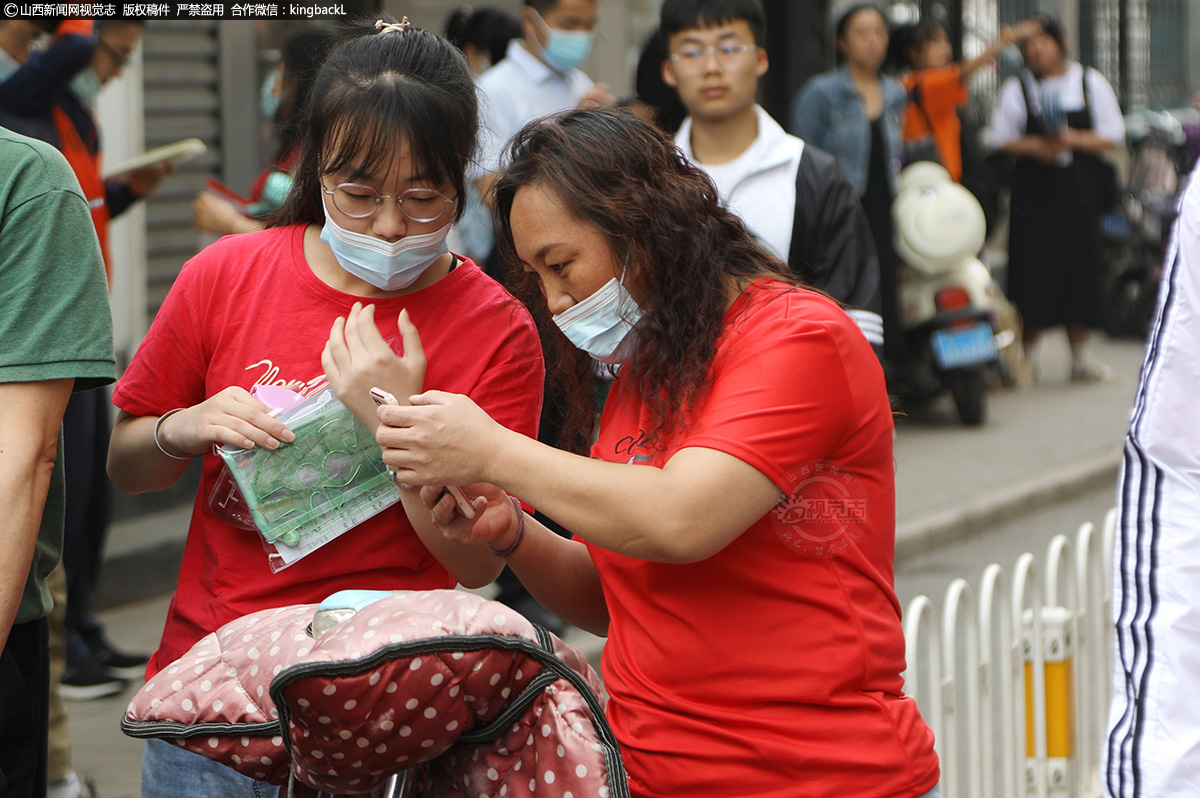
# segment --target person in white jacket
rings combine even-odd
[[[1180,213],[1165,264],[1154,325],[1149,337],[1125,448],[1118,498],[1119,518],[1115,539],[1113,612],[1116,627],[1112,700],[1104,756],[1105,794],[1111,798],[1183,797],[1200,794],[1200,705],[1189,697],[1200,675],[1200,426],[1200,357],[1200,185],[1193,177],[1183,196]]]
[[[676,135],[676,145],[714,181],[723,204],[739,215],[764,248],[788,263],[803,280],[842,302],[878,352],[883,346],[878,259],[867,220],[853,188],[834,157],[788,133],[755,100],[759,80],[768,70],[768,56],[762,46],[766,22],[760,0],[666,0],[660,12],[661,31],[668,55],[663,65],[663,81],[676,88],[689,114]]]

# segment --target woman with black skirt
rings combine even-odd
[[[1008,80],[1001,89],[991,123],[995,146],[1015,158],[1010,207],[1008,294],[1023,316],[1025,352],[1036,365],[1034,348],[1043,330],[1065,325],[1072,356],[1071,381],[1109,380],[1114,372],[1089,354],[1091,329],[1100,324],[1102,265],[1099,236],[1099,215],[1115,201],[1115,186],[1110,169],[1100,155],[1120,144],[1124,137],[1124,123],[1114,90],[1100,73],[1067,58],[1066,38],[1061,22],[1050,14],[1035,14],[1029,19],[1038,29],[1024,41],[1022,47],[1028,69]]]

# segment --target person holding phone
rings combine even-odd
[[[743,223],[720,203],[714,186],[664,135],[627,112],[600,109],[569,112],[526,125],[510,146],[511,160],[496,184],[497,236],[507,264],[524,272],[535,312],[549,315],[558,331],[560,373],[574,428],[592,429],[591,387],[597,361],[617,372],[588,456],[562,451],[508,431],[469,397],[445,391],[423,391],[406,407],[380,407],[377,437],[399,481],[417,485],[442,533],[454,541],[478,545],[507,562],[539,601],[565,620],[609,639],[602,654],[608,718],[621,745],[633,796],[734,795],[791,798],[801,783],[807,796],[935,796],[940,772],[931,732],[902,688],[904,642],[892,571],[895,520],[891,414],[881,366],[854,321],[828,296],[797,286],[788,266],[758,245]],[[510,494],[559,520],[575,537],[558,537],[508,499]],[[480,510],[474,520],[460,514],[444,485],[461,485]]]
[[[436,589],[485,586],[495,578],[502,564],[481,548],[450,541],[439,532],[415,489],[401,487],[401,501],[284,569],[273,573],[259,535],[221,520],[209,501],[222,469],[213,445],[275,448],[294,437],[248,390],[257,385],[296,385],[308,396],[327,385],[370,430],[378,424],[371,388],[406,399],[426,387],[466,394],[516,434],[535,436],[544,372],[538,336],[526,309],[473,263],[447,251],[448,226],[461,212],[466,168],[475,148],[477,124],[476,90],[462,55],[444,39],[407,24],[383,20],[356,26],[332,52],[314,82],[292,192],[265,230],[223,238],[187,262],[113,397],[121,411],[113,432],[108,471],[118,486],[129,492],[160,490],[176,482],[194,457],[205,457],[178,583],[159,647],[147,667],[151,678],[189,650],[195,642],[233,619],[267,608],[319,601],[341,589]],[[275,795],[275,788],[161,741],[150,741],[144,751],[143,797]]]

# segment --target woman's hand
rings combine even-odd
[[[403,346],[403,355],[398,357],[379,332],[374,319],[375,306],[355,303],[347,317],[336,319],[321,359],[329,384],[341,401],[371,430],[379,423],[369,391],[373,387],[381,388],[395,395],[401,404],[407,404],[408,397],[421,391],[426,371],[426,361],[419,335],[406,310],[399,312],[398,326]]]
[[[148,165],[134,170],[123,175],[119,179],[125,182],[139,198],[145,197],[157,190],[165,176],[175,171],[174,163],[169,162]]]
[[[173,414],[158,426],[158,440],[166,450],[184,456],[204,453],[215,444],[247,449],[257,446],[272,450],[277,449],[281,441],[290,442],[296,437],[284,424],[269,414],[265,405],[241,387],[229,387],[197,405]]]
[[[432,520],[447,540],[462,544],[491,544],[494,548],[502,550],[510,545],[518,527],[519,518],[516,514],[516,508],[507,493],[490,483],[475,483],[464,487],[464,491],[476,510],[475,518],[469,519],[462,515],[454,499],[443,486],[426,486],[419,491],[422,502],[431,510]]]
[[[262,228],[262,223],[242,214],[231,202],[208,191],[201,191],[192,203],[194,226],[200,230],[222,235],[246,232]]]
[[[1030,144],[1029,156],[1042,163],[1050,165],[1055,165],[1067,150],[1067,146],[1061,137],[1029,136]]]
[[[486,472],[487,464],[504,461],[501,453],[508,431],[492,419],[468,397],[439,391],[432,391],[411,397],[411,407],[382,406],[377,409],[378,417],[383,423],[376,429],[376,438],[383,449],[384,462],[394,468],[398,482],[416,485],[461,485],[493,481]]]

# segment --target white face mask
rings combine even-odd
[[[574,345],[602,363],[617,365],[627,362],[636,349],[638,337],[634,328],[642,316],[640,308],[624,287],[622,281],[614,277],[585,300],[552,317],[556,325]]]
[[[348,231],[335,223],[323,201],[326,220],[319,239],[331,248],[340,265],[349,273],[384,291],[396,291],[406,288],[416,281],[436,260],[449,251],[446,239],[450,226],[449,222],[434,232],[415,236],[407,236],[390,243],[369,235]]]
[[[20,68],[21,64],[8,53],[4,50],[0,48],[0,83],[2,83],[10,77]]]
[[[94,69],[89,65],[78,72],[70,82],[70,89],[83,104],[89,108],[94,109],[97,97],[103,88],[103,84]]]

